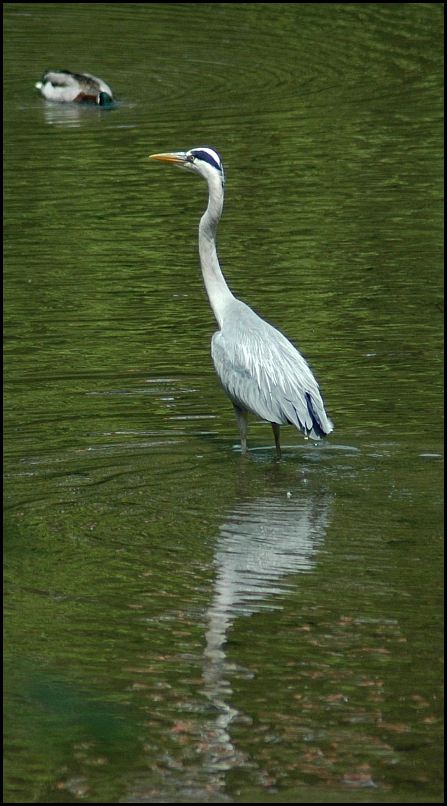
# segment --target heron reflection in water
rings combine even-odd
[[[206,289],[219,329],[212,337],[211,352],[215,368],[223,387],[233,404],[239,428],[242,452],[247,453],[247,416],[249,412],[271,423],[275,440],[277,455],[281,457],[280,440],[280,424],[291,424],[303,432],[306,437],[318,440],[333,431],[333,425],[326,413],[317,382],[305,359],[284,335],[257,315],[249,306],[234,297],[227,284],[220,267],[216,249],[216,231],[222,213],[224,197],[224,171],[220,156],[213,148],[197,147],[185,152],[178,152],[154,154],[149,158],[187,169],[205,178],[208,184],[209,194],[208,206],[200,221],[199,230],[199,251],[202,271]]]
[[[235,703],[236,698],[233,692],[233,680],[241,676],[249,680],[252,676],[250,669],[235,665],[230,642],[231,635],[239,618],[250,617],[261,611],[267,612],[291,606],[287,602],[290,593],[299,589],[299,574],[310,574],[316,566],[318,553],[323,545],[331,517],[332,498],[319,489],[315,494],[308,490],[289,498],[274,491],[258,498],[237,501],[220,527],[214,557],[216,571],[213,596],[206,613],[207,628],[202,670],[204,694],[213,706],[215,715],[202,729],[202,735],[207,737],[207,751],[205,760],[208,768],[221,775],[220,786],[224,791],[226,773],[234,767],[243,766],[248,761],[243,751],[231,736],[231,726],[234,719],[243,714]],[[269,652],[263,636],[257,634],[252,640],[258,651]],[[248,645],[240,654],[250,662],[252,646]]]

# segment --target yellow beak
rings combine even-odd
[[[150,155],[149,158],[155,160],[175,165],[180,166],[184,165],[186,157],[186,152],[175,152],[173,153],[162,153]]]

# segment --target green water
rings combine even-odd
[[[5,802],[442,802],[442,103],[442,4],[431,3],[5,4],[4,9],[5,290],[4,429],[5,509]],[[231,289],[297,343],[318,376],[335,432],[316,447],[291,428],[282,429],[283,461],[276,463],[271,428],[251,419],[248,460],[240,455],[233,412],[215,377],[208,349],[215,326],[197,263],[197,222],[206,202],[206,186],[200,179],[147,161],[148,154],[207,144],[221,151],[226,171],[226,204],[219,232],[219,254]],[[32,87],[47,67],[92,71],[111,85],[119,103],[111,110],[49,104]]]

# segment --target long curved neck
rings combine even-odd
[[[216,249],[216,231],[222,213],[224,194],[222,183],[218,175],[208,178],[209,198],[207,208],[199,223],[199,250],[202,272],[206,289],[210,303],[219,326],[222,325],[225,307],[234,298],[227,284],[220,267]]]

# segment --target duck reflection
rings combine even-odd
[[[75,103],[69,104],[61,104],[50,101],[46,101],[43,105],[43,111],[46,124],[60,128],[78,128],[82,126],[85,121],[91,119],[88,116],[101,114],[101,107],[93,105],[84,105]]]

